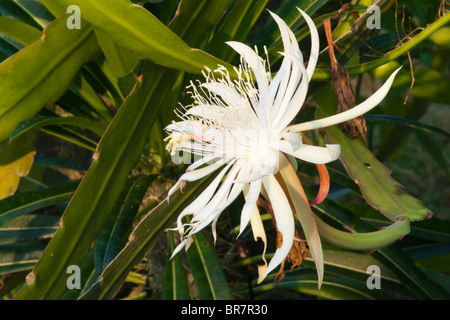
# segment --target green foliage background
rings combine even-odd
[[[192,80],[200,79],[205,65],[214,70],[221,63],[234,75],[233,67],[240,61],[224,41],[234,40],[268,49],[272,72],[277,70],[281,47],[279,32],[266,9],[276,12],[291,26],[307,61],[310,42],[307,28],[295,6],[305,10],[314,20],[319,30],[322,53],[309,90],[309,97],[299,116],[302,121],[336,112],[336,103],[332,89],[323,20],[337,15],[343,3],[333,0],[156,0],[150,1],[100,0],[13,0],[0,2],[0,125],[0,298],[5,299],[331,299],[448,299],[450,295],[450,237],[448,148],[450,27],[449,5],[445,1],[397,0],[373,1],[381,10],[381,29],[367,29],[365,12],[372,1],[355,0],[332,24],[338,60],[349,71],[356,100],[363,101],[400,65],[404,66],[383,103],[365,116],[368,129],[368,148],[357,139],[349,139],[336,127],[330,128],[326,136],[359,151],[357,159],[346,155],[328,166],[332,183],[328,198],[312,210],[335,227],[346,225],[359,232],[371,231],[390,223],[389,219],[398,212],[412,220],[411,233],[396,244],[367,253],[346,250],[324,244],[325,272],[324,283],[319,293],[314,262],[307,257],[300,268],[286,269],[286,277],[277,285],[274,274],[257,286],[257,265],[262,250],[248,229],[236,240],[242,198],[238,198],[222,215],[218,224],[218,240],[214,246],[208,229],[196,235],[190,249],[169,260],[178,238],[167,231],[183,208],[204,189],[211,177],[188,185],[167,202],[164,196],[183,171],[183,166],[174,166],[165,148],[163,128],[175,118],[174,109],[190,103],[184,87]],[[299,162],[298,172],[309,197],[313,198],[317,190],[317,173],[314,166]],[[382,290],[369,290],[366,285],[369,265],[380,265]],[[69,265],[81,266],[81,288],[72,290],[67,287]],[[74,12],[66,12],[68,5],[77,5],[81,11],[81,29],[69,29],[66,24]],[[269,252],[274,252],[274,231],[268,213],[262,212],[269,239]],[[309,138],[320,144],[325,138],[319,133],[311,133]],[[364,159],[375,159],[371,171],[367,171]],[[431,219],[421,220],[430,210],[435,214]],[[355,22],[355,11],[362,17]]]

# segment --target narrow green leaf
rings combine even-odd
[[[156,175],[145,175],[138,178],[133,184],[128,192],[127,196],[124,200],[117,217],[116,222],[112,230],[105,252],[103,263],[103,269],[110,263],[127,242],[132,226],[133,222],[143,198],[148,188],[156,177]]]
[[[41,29],[42,29],[42,25],[38,23],[35,19],[20,6],[14,1],[0,1],[0,15],[3,16],[9,17],[15,20],[17,20],[24,23],[36,28]]]
[[[225,277],[222,266],[208,241],[202,232],[199,232],[192,236],[193,242],[187,251],[187,255],[191,272],[193,276],[198,292],[198,298],[201,300],[207,300],[211,299],[218,300],[226,300],[233,299]]]
[[[44,27],[53,20],[53,17],[43,4],[40,3],[40,1],[18,0],[13,1],[13,2],[41,26]]]
[[[71,127],[65,127],[59,126],[52,125],[48,126],[44,126],[39,129],[44,132],[55,136],[75,144],[93,152],[95,151],[97,146],[97,142],[88,137],[86,133],[78,131],[76,127],[69,128]]]
[[[417,297],[424,299],[439,299],[449,297],[440,286],[430,281],[416,266],[412,259],[396,245],[392,245],[375,251],[371,255],[383,265],[391,271],[406,288]],[[320,205],[314,206],[314,210],[318,213],[322,213],[324,218],[336,223],[341,226],[347,226],[357,232],[364,233],[374,231],[374,227],[362,221],[346,209],[331,201],[325,200]]]
[[[107,61],[110,69],[113,75],[117,77],[124,76],[132,72],[141,59],[133,50],[123,47],[117,44],[104,34],[100,32],[96,32],[97,39],[102,50],[105,55]]]
[[[170,203],[166,200],[163,201],[146,215],[142,219],[130,235],[129,241],[123,249],[105,269],[93,286],[80,297],[82,299],[111,299],[123,282],[128,274],[135,265],[141,261],[144,256],[155,244],[167,228],[171,226],[176,219],[179,213],[196,197],[201,193],[214,178],[214,174],[198,181],[187,184],[182,191],[178,190],[170,197]]]
[[[34,115],[48,103],[55,101],[67,90],[72,80],[86,62],[91,60],[99,54],[99,48],[91,28],[85,25],[79,30],[69,30],[66,25],[66,16],[64,15],[47,26],[41,39],[31,44],[0,64],[0,93],[3,98],[0,103],[0,141],[4,140],[18,123]]]
[[[158,68],[149,65],[143,74],[133,93],[126,100],[106,131],[96,151],[95,159],[88,172],[82,181],[64,214],[61,225],[49,244],[33,271],[36,280],[21,289],[17,295],[16,299],[57,299],[63,294],[66,288],[66,268],[70,265],[80,265],[89,248],[106,220],[107,214],[114,204],[116,198],[119,194],[130,170],[137,163],[157,113],[151,98],[157,87],[155,83],[162,79],[164,87],[168,85]],[[152,77],[155,73],[160,74],[158,78]]]
[[[197,46],[197,48],[203,48],[205,43],[207,43],[214,33],[217,26],[231,4],[233,0],[212,1],[204,0],[185,0],[181,1],[177,10],[176,17],[169,25],[170,30],[177,30],[177,35],[183,39],[189,46]]]
[[[170,258],[172,253],[175,248],[175,245],[173,237],[173,232],[169,231],[169,252],[164,273],[164,276],[162,288],[162,300],[188,300],[192,298],[186,278],[184,269],[179,255],[176,255],[171,261]]]
[[[111,234],[124,201],[130,189],[135,181],[137,177],[132,176],[128,178],[122,189],[121,193],[117,196],[116,201],[108,216],[107,220],[102,227],[97,238],[96,237],[94,252],[94,262],[96,271],[98,276],[103,270],[107,266],[103,264],[105,256],[105,252],[109,242]]]
[[[367,290],[366,286],[355,281],[331,275],[325,275],[325,276],[322,286],[318,291],[317,279],[314,274],[308,273],[305,273],[295,276],[286,277],[278,284],[275,282],[267,282],[263,285],[255,287],[253,290],[254,293],[260,293],[269,290],[278,289],[287,289],[292,290],[306,294],[313,295],[324,299],[335,300],[374,300],[377,292]]]
[[[87,129],[93,132],[100,137],[101,137],[106,129],[107,124],[101,122],[89,120],[83,117],[71,116],[67,117],[51,116],[43,116],[38,114],[31,118],[23,121],[18,124],[10,134],[10,141],[12,141],[19,136],[33,128],[37,128],[54,125],[66,125],[71,126],[82,127]]]
[[[42,244],[26,243],[17,243],[15,244],[4,245],[0,246],[0,275],[32,269],[45,247],[46,246]]]
[[[367,114],[363,117],[369,121],[378,121],[394,123],[400,125],[407,126],[412,128],[429,132],[442,135],[450,139],[450,133],[442,129],[437,127],[424,124],[416,121],[401,117],[392,115],[378,114]]]
[[[11,244],[21,242],[38,240],[50,238],[56,231],[59,221],[59,217],[55,216],[35,215],[28,215],[19,217],[7,223],[0,228],[0,245]]]
[[[42,36],[42,32],[40,30],[20,21],[7,17],[0,16],[0,31],[5,34],[12,38],[20,43],[25,46],[32,42],[36,41]]]
[[[236,53],[231,47],[222,45],[227,41],[235,41],[244,42],[248,34],[268,2],[268,0],[258,0],[254,1],[242,0],[236,0],[234,3],[230,13],[228,15],[218,31],[214,35],[213,39],[206,45],[206,51],[227,62],[231,61]]]
[[[442,27],[446,25],[450,20],[450,13],[447,13],[441,17],[431,24],[426,28],[408,41],[397,47],[393,50],[381,57],[368,62],[356,65],[348,66],[347,69],[350,76],[353,76],[368,71],[372,70],[387,63],[396,59],[416,46],[420,43],[425,40]],[[332,77],[329,69],[325,69],[317,68],[312,78],[312,79],[316,81],[323,80],[328,80]],[[338,47],[339,45],[338,41],[337,43]]]
[[[407,249],[406,252],[411,258],[415,260],[417,264],[421,267],[433,270],[437,272],[446,273],[450,273],[450,243],[436,243],[423,245],[410,248]]]
[[[235,74],[233,68],[225,63],[200,50],[191,48],[173,32],[149,12],[139,5],[134,4],[127,0],[110,0],[106,6],[103,1],[95,0],[57,0],[57,2],[63,6],[73,5],[74,4],[79,6],[83,15],[83,20],[87,21],[97,30],[103,33],[117,43],[127,48],[134,50],[139,54],[160,65],[179,70],[199,74],[207,66],[214,70],[218,63],[228,67],[231,74]]]

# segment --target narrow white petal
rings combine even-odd
[[[181,251],[186,245],[189,239],[184,239],[175,249],[172,254],[170,258],[170,260],[174,258],[173,257]]]
[[[223,210],[228,206],[230,202],[234,200],[229,197],[231,188],[233,187],[233,181],[238,172],[242,166],[242,161],[236,163],[227,174],[224,180],[209,202],[205,206],[195,213],[192,220],[198,222],[191,232],[191,234],[195,233],[199,231],[220,215]],[[230,164],[224,169],[228,170]],[[238,193],[232,196],[237,197]]]
[[[260,179],[250,183],[249,188],[244,188],[244,193],[246,200],[246,202],[242,209],[240,223],[240,231],[237,237],[239,237],[246,227],[250,220],[255,206],[261,190],[262,181]]]
[[[282,133],[281,136],[287,141],[291,144],[293,149],[296,150],[302,147],[303,145],[302,136],[299,134],[294,132],[291,132],[287,133]]]
[[[269,81],[267,73],[264,65],[261,59],[256,52],[246,45],[242,43],[233,41],[225,42],[234,49],[238,53],[242,56],[248,65],[252,70],[256,80],[258,86],[260,101],[255,107],[259,117],[262,119],[269,120],[268,109],[271,104],[268,100],[268,91]]]
[[[290,54],[282,53],[285,57],[285,59],[292,59],[292,61],[295,65],[301,72],[302,76],[302,79],[299,86],[297,86],[298,80],[296,84],[296,90],[285,97],[277,115],[273,123],[273,127],[279,129],[280,131],[288,125],[294,118],[298,113],[303,105],[305,99],[308,91],[308,87],[309,79],[306,71],[302,63],[299,59],[294,56]]]
[[[185,208],[180,215],[180,216],[184,213],[195,214],[203,209],[210,201],[217,189],[222,179],[229,169],[233,162],[230,162],[214,179],[202,193]]]
[[[291,126],[285,128],[284,132],[295,132],[311,130],[330,126],[344,122],[358,117],[369,111],[380,103],[384,99],[388,92],[393,82],[396,75],[401,68],[401,67],[393,72],[386,82],[370,97],[360,104],[346,111],[321,119],[315,120],[308,122],[298,124]]]
[[[196,170],[184,173],[170,190],[169,190],[167,199],[169,200],[170,196],[173,194],[183,181],[189,181],[189,182],[197,180],[202,178],[216,170],[221,167],[225,163],[222,161],[218,161],[215,163],[207,166]]]
[[[339,158],[341,150],[339,144],[327,144],[326,147],[313,146],[309,145],[304,145],[293,153],[291,155],[301,160],[317,164],[325,164],[336,160]]]
[[[279,110],[282,105],[288,103],[292,96],[298,84],[303,71],[293,67],[292,59],[284,58],[280,68],[272,82],[269,89],[272,103],[272,115],[274,116],[281,110]],[[299,49],[297,41],[294,34],[283,20],[275,14],[269,11],[279,28],[284,48],[284,54],[292,56],[303,64],[303,57]]]
[[[262,257],[264,264],[262,265],[258,264],[258,284],[264,279],[267,268],[267,261],[265,257],[266,252],[267,248],[267,239],[263,223],[257,206],[255,204],[253,211],[250,222],[255,242],[259,239],[263,242],[264,246]]]
[[[270,175],[263,178],[263,184],[272,205],[273,209],[278,231],[281,233],[283,241],[281,247],[276,250],[266,270],[264,277],[281,264],[288,254],[293,244],[295,231],[293,214],[288,200],[283,190],[273,175]]]
[[[219,216],[217,216],[213,221],[211,226],[212,230],[213,237],[214,243],[215,244],[216,244],[217,238],[217,233],[216,229],[217,225],[217,222],[219,218]]]
[[[211,154],[203,157],[201,159],[197,160],[186,168],[186,172],[192,171],[205,164],[210,164],[214,163],[218,160],[219,160],[217,156],[215,154]]]
[[[312,77],[317,63],[319,52],[319,47],[320,43],[317,29],[314,23],[310,17],[303,11],[301,9],[297,8],[300,12],[309,26],[311,39],[311,51],[310,55],[306,72],[307,72],[308,77],[309,81],[310,81]]]

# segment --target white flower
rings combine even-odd
[[[197,86],[191,83],[192,95],[195,102],[190,108],[186,108],[178,114],[182,121],[173,123],[165,129],[170,133],[168,147],[175,161],[181,160],[175,156],[183,153],[184,161],[190,163],[190,155],[195,155],[195,160],[169,192],[169,197],[182,183],[200,179],[215,171],[220,171],[213,181],[178,217],[176,230],[180,232],[182,240],[173,255],[190,243],[190,236],[212,223],[214,237],[216,233],[216,222],[223,210],[235,200],[240,193],[244,192],[246,202],[241,212],[240,233],[250,221],[256,237],[265,238],[256,204],[260,192],[271,202],[277,227],[282,236],[282,245],[276,251],[268,266],[263,268],[260,281],[286,258],[294,241],[294,217],[288,198],[275,176],[280,167],[280,159],[285,159],[284,154],[312,163],[323,164],[338,159],[340,155],[340,145],[314,146],[303,144],[299,131],[310,130],[329,126],[356,118],[377,105],[386,95],[392,83],[397,70],[378,91],[361,104],[349,110],[327,118],[289,126],[303,104],[307,94],[308,85],[317,63],[319,48],[318,32],[309,16],[299,9],[310,29],[312,44],[310,57],[306,68],[294,34],[280,17],[271,13],[279,27],[284,47],[283,60],[279,70],[273,80],[265,62],[254,50],[241,42],[227,42],[241,57],[241,65],[236,70],[239,76],[237,80],[232,80],[224,67],[219,67],[215,72],[220,74],[220,79],[216,80],[210,69],[204,75],[207,81]],[[189,215],[192,219],[187,223],[183,223],[183,218]]]

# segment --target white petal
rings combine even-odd
[[[268,109],[271,104],[268,98],[268,91],[269,81],[264,64],[254,50],[242,43],[233,41],[225,42],[234,49],[238,53],[242,56],[248,65],[252,70],[256,80],[258,87],[260,99],[259,104],[254,106],[259,117],[262,119],[268,120]]]
[[[207,205],[210,201],[217,189],[222,179],[229,169],[233,162],[230,162],[214,179],[202,193],[185,208],[180,215],[186,212],[195,215]]]
[[[358,117],[369,111],[380,103],[384,99],[388,92],[393,82],[396,75],[401,68],[401,67],[393,72],[386,82],[370,97],[360,104],[348,110],[326,118],[311,121],[286,127],[284,131],[287,132],[289,131],[294,132],[304,131],[316,129],[326,127],[344,122]]]
[[[304,161],[317,164],[323,164],[331,162],[338,159],[340,155],[341,149],[339,144],[327,144],[326,147],[321,147],[308,145],[304,145],[293,153],[291,155],[295,157]]]
[[[283,239],[281,247],[276,250],[266,270],[264,277],[274,269],[281,264],[288,254],[293,244],[295,231],[293,214],[288,200],[283,190],[273,175],[270,175],[263,178],[263,184],[273,208],[274,214],[278,230],[281,234]]]
[[[270,85],[270,96],[273,104],[272,109],[272,115],[274,116],[278,113],[281,106],[284,105],[290,101],[302,75],[302,71],[293,67],[293,61],[288,58],[284,58],[280,68],[275,77]],[[275,14],[269,11],[275,21],[278,25],[281,35],[284,48],[284,54],[292,56],[303,64],[303,57],[299,49],[297,41],[294,34],[283,20]]]
[[[201,158],[190,165],[186,168],[186,172],[188,172],[196,169],[202,165],[210,162],[215,162],[220,159],[214,154],[212,154]],[[213,163],[209,163],[211,164]]]
[[[217,223],[219,216],[218,216],[213,220],[212,224],[211,229],[212,227],[212,232],[213,236],[214,244],[216,244],[217,238],[217,233],[216,229]]]
[[[206,205],[194,214],[193,221],[196,220],[200,222],[198,225],[196,225],[192,231],[192,234],[199,231],[207,225],[217,217],[226,207],[230,202],[234,200],[229,198],[230,190],[233,185],[233,181],[236,175],[241,168],[244,161],[240,161],[235,164],[227,174],[224,180],[207,205]],[[231,163],[224,169],[228,169]]]
[[[311,51],[308,63],[308,66],[306,71],[308,76],[309,81],[310,81],[312,77],[317,63],[319,52],[319,47],[320,43],[317,29],[314,23],[311,19],[305,12],[298,8],[297,8],[300,12],[309,26],[311,39]]]
[[[262,265],[258,264],[258,284],[264,279],[265,273],[267,269],[267,262],[265,256],[267,248],[267,240],[265,231],[263,223],[258,209],[255,204],[253,211],[250,222],[251,222],[251,226],[253,235],[255,241],[258,241],[258,237],[263,242],[264,246],[262,257],[264,264]]]
[[[299,86],[297,86],[298,80],[295,84],[297,89],[288,96],[286,96],[273,123],[273,128],[278,128],[280,131],[290,123],[298,113],[303,105],[305,99],[308,91],[308,85],[309,79],[306,72],[302,62],[293,55],[283,53],[286,59],[292,59],[292,61],[298,69],[302,74],[302,80]]]
[[[175,249],[172,254],[170,258],[170,260],[184,248],[187,243],[189,239],[184,239]]]
[[[250,220],[257,200],[260,194],[262,182],[260,179],[250,183],[249,187],[244,189],[245,193],[246,201],[241,213],[240,226],[240,231],[237,237],[243,232]]]
[[[293,132],[290,132],[286,133],[282,133],[281,135],[285,140],[289,142],[294,150],[296,150],[302,147],[303,145],[302,137],[300,134]]]
[[[176,190],[183,181],[189,181],[189,182],[197,180],[202,178],[216,170],[221,167],[225,163],[221,160],[215,163],[199,169],[192,171],[184,173],[179,179],[173,187],[169,190],[168,195],[168,201],[170,197]]]

